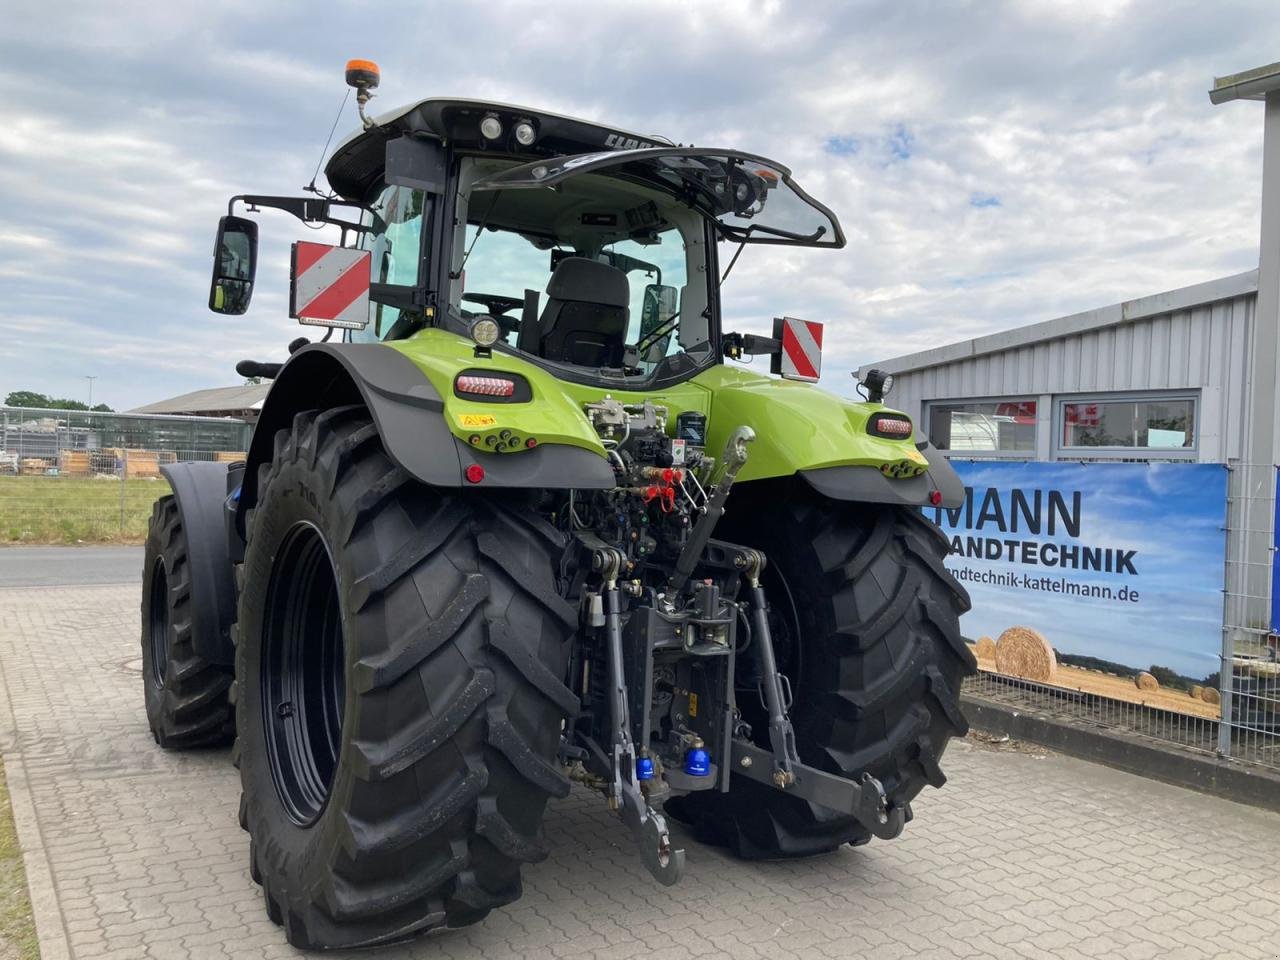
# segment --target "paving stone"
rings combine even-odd
[[[1276,960],[1280,949],[1280,817],[1041,751],[995,750],[966,742],[953,744],[943,763],[951,780],[942,791],[921,795],[903,838],[796,863],[742,863],[682,836],[689,863],[684,883],[668,889],[649,881],[620,823],[584,789],[549,807],[545,828],[552,856],[524,871],[524,899],[473,927],[438,933],[411,945],[349,955],[354,960],[547,957],[598,958],[913,958],[1230,958]],[[261,892],[248,878],[248,839],[236,823],[239,783],[225,750],[169,755],[153,745],[143,713],[138,639],[139,588],[133,587],[0,588],[0,745],[33,814],[19,822],[24,851],[47,862],[51,879],[38,919],[46,960],[298,958],[263,912]]]

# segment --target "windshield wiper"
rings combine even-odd
[[[802,234],[761,224],[752,224],[744,230],[736,227],[721,223],[717,220],[718,225],[727,238],[736,241],[746,242],[754,232],[758,232],[800,242],[815,242],[827,233],[826,226],[820,226],[810,234]]]
[[[655,345],[659,339],[670,334],[675,330],[680,314],[680,310],[676,310],[664,323],[654,330],[645,338],[637,342],[634,348],[639,356],[643,356],[644,351]]]

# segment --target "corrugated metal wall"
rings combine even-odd
[[[1248,367],[1246,359],[1256,294],[1248,293],[1220,301],[898,374],[888,403],[911,414],[922,427],[926,425],[922,407],[924,401],[1015,396],[1035,397],[1097,392],[1193,389],[1200,392],[1200,460],[1221,461],[1240,457],[1241,411]]]

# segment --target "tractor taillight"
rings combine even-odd
[[[506,378],[463,375],[457,378],[455,385],[456,391],[460,394],[470,394],[489,397],[512,397],[515,392],[515,382]]]
[[[873,435],[891,439],[910,439],[913,434],[913,425],[910,419],[903,415],[880,413],[873,416],[869,421],[867,427],[868,432]]]

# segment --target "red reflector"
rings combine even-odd
[[[896,437],[909,437],[912,433],[912,424],[910,419],[882,416],[875,419],[872,423],[872,428],[875,432]]]
[[[476,464],[470,464],[465,471],[465,476],[468,482],[475,484],[480,483],[485,478],[485,471],[482,465]]]
[[[941,505],[943,500],[943,496],[939,490],[930,491],[929,498],[930,504],[936,507]]]
[[[531,449],[537,446],[538,442],[536,438],[531,437],[526,440],[525,445],[527,448]]]
[[[504,378],[464,375],[458,377],[455,384],[457,392],[486,396],[509,397],[514,395],[515,385],[513,381]]]

